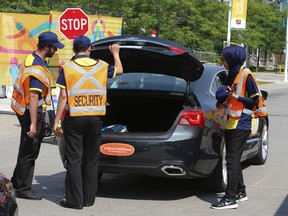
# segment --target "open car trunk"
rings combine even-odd
[[[169,130],[175,121],[177,121],[177,117],[188,100],[189,88],[185,90],[185,86],[189,87],[189,83],[199,79],[203,72],[204,68],[202,64],[190,50],[179,44],[165,39],[145,36],[127,36],[108,37],[91,43],[92,50],[90,56],[95,59],[101,59],[110,64],[114,64],[113,57],[109,50],[109,46],[116,43],[120,45],[120,57],[124,71],[118,84],[109,86],[107,94],[109,106],[107,106],[107,112],[104,118],[104,126],[119,124],[125,126],[128,132],[165,132]],[[137,80],[133,73],[147,73]],[[133,81],[128,81],[126,86],[124,80],[126,74],[129,79],[133,78]],[[184,85],[184,91],[177,89],[177,83],[182,88]],[[182,79],[185,84],[174,81],[177,79]],[[170,76],[170,81],[165,80],[165,76]],[[175,86],[175,88],[169,89],[170,84]],[[174,91],[177,92],[185,92],[183,93],[170,93]],[[150,74],[152,78],[148,78]]]
[[[112,90],[108,91],[108,100],[109,106],[107,106],[107,110],[106,115],[103,122],[103,126],[107,126],[116,124],[120,124],[127,127],[126,128],[128,132],[165,132],[169,130],[173,124],[178,115],[183,108],[185,102],[185,98],[184,94],[179,93],[175,94],[168,92],[157,92],[155,95],[155,92],[143,91],[139,91],[119,90],[119,88],[116,92]]]

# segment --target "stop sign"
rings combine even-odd
[[[88,32],[89,28],[89,17],[79,8],[68,8],[63,12],[59,18],[59,29],[60,31],[66,38],[71,40],[80,35],[84,35]]]

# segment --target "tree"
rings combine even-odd
[[[158,32],[158,36],[180,43],[194,50],[211,51],[217,49],[222,48],[223,34],[227,25],[227,20],[223,14],[228,14],[228,6],[219,3],[218,0],[200,0],[202,1],[194,0],[165,0],[127,1],[132,9],[127,13],[125,13],[125,19],[124,32],[130,34],[141,34],[150,35],[152,29],[156,29]]]
[[[217,0],[112,0],[61,0],[57,1],[53,0],[1,0],[2,12],[36,13],[49,14],[51,10],[63,11],[69,7],[77,7],[82,8],[87,14],[100,14],[110,16],[123,17],[123,34],[128,35],[150,35],[153,29],[157,30],[157,36],[177,42],[193,50],[212,52],[220,52],[227,34],[228,15],[229,7],[221,1]],[[285,41],[285,29],[282,28],[282,23],[284,19],[283,13],[279,11],[276,3],[271,4],[267,4],[259,0],[249,0],[248,6],[247,23],[246,30],[232,30],[231,40],[236,43],[244,43],[249,47],[250,53],[254,50],[261,49],[267,56],[271,53],[281,53],[284,47]]]
[[[265,63],[268,55],[272,53],[281,53],[284,47],[285,43],[285,31],[282,26],[282,23],[284,19],[283,13],[278,10],[277,4],[268,4],[264,3],[260,0],[256,0],[249,2],[247,12],[247,23],[246,30],[232,30],[232,38],[233,42],[240,44],[241,42],[249,47],[249,55],[252,51],[257,49],[262,51],[264,54]]]

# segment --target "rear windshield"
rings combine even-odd
[[[111,89],[125,89],[148,90],[171,91],[184,92],[185,92],[186,85],[186,81],[184,79],[172,76],[165,75],[161,74],[145,73],[141,73],[137,72],[139,73],[125,73],[119,76],[117,76],[112,79],[108,79],[108,88]]]

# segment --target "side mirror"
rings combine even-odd
[[[264,100],[267,100],[268,96],[268,92],[264,90],[260,90]]]

